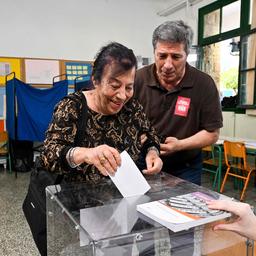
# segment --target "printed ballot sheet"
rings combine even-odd
[[[132,159],[126,151],[121,152],[121,165],[122,166],[118,167],[117,171],[114,176],[110,176],[111,179],[118,189],[124,198],[125,197],[129,197],[133,196],[142,195],[146,193],[150,188],[150,186]]]
[[[173,231],[176,232],[184,230],[201,225],[219,220],[222,220],[231,216],[231,214],[225,211],[209,209],[207,205],[206,201],[216,199],[209,195],[202,192],[193,192],[191,193],[185,194],[147,203],[137,205],[137,211],[138,211],[149,218],[159,223]],[[219,200],[224,199],[230,200],[232,199],[220,194]]]

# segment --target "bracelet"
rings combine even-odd
[[[157,151],[156,152],[159,157],[160,153],[159,150],[154,146],[152,146],[147,149],[147,153],[151,150]]]
[[[74,161],[74,154],[75,150],[79,147],[73,147],[69,149],[66,156],[66,159],[68,163],[71,168],[75,168],[81,164],[76,164]]]

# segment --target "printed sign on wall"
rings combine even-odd
[[[70,62],[66,62],[66,70],[67,78],[69,85],[73,85],[75,79],[83,81],[89,80],[91,75],[92,69],[92,65],[88,63]]]
[[[21,62],[19,59],[13,58],[0,58],[0,85],[4,86],[5,84],[5,76],[10,73],[13,72],[15,72],[15,77],[19,79],[21,79]]]
[[[52,84],[53,78],[55,76],[61,75],[60,74],[59,60],[49,60],[29,59],[25,59],[25,82],[31,84]]]

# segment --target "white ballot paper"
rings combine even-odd
[[[150,189],[150,186],[132,159],[126,151],[121,152],[121,165],[117,170],[114,176],[110,176],[113,182],[116,186],[123,197],[127,197],[146,194],[145,193]]]
[[[109,204],[95,207],[80,209],[80,224],[83,228],[89,235],[92,239],[97,240],[108,238],[110,237],[122,235],[130,233],[132,229],[138,218],[138,215],[136,209],[136,205],[146,203],[151,199],[145,195],[138,196],[126,198],[121,199],[119,203]],[[80,231],[80,246],[88,245],[89,241],[87,235],[83,232]]]

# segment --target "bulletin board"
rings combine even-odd
[[[15,72],[15,77],[20,80],[33,86],[41,88],[48,88],[52,86],[53,82],[53,77],[59,76],[63,78],[65,73],[69,86],[72,89],[76,78],[82,76],[81,81],[89,80],[91,75],[92,69],[92,62],[90,61],[75,60],[53,59],[32,58],[20,57],[4,57],[0,56],[0,87],[5,85],[6,75],[12,72]]]
[[[15,72],[15,77],[21,80],[22,80],[22,60],[18,58],[0,57],[0,86],[5,86],[5,76],[10,73],[13,72]]]
[[[54,76],[59,76],[60,74],[60,70],[59,61],[57,60],[37,59],[25,59],[24,63],[25,65],[25,82],[29,84],[52,84],[52,80]]]
[[[0,87],[0,121],[1,123],[1,119],[5,119],[6,115],[6,102],[5,89],[4,87]]]
[[[65,62],[65,72],[67,76],[68,84],[70,85],[74,85],[74,80],[76,79],[85,81],[86,80],[90,80],[91,75],[92,71],[92,65],[91,63],[75,62]]]

